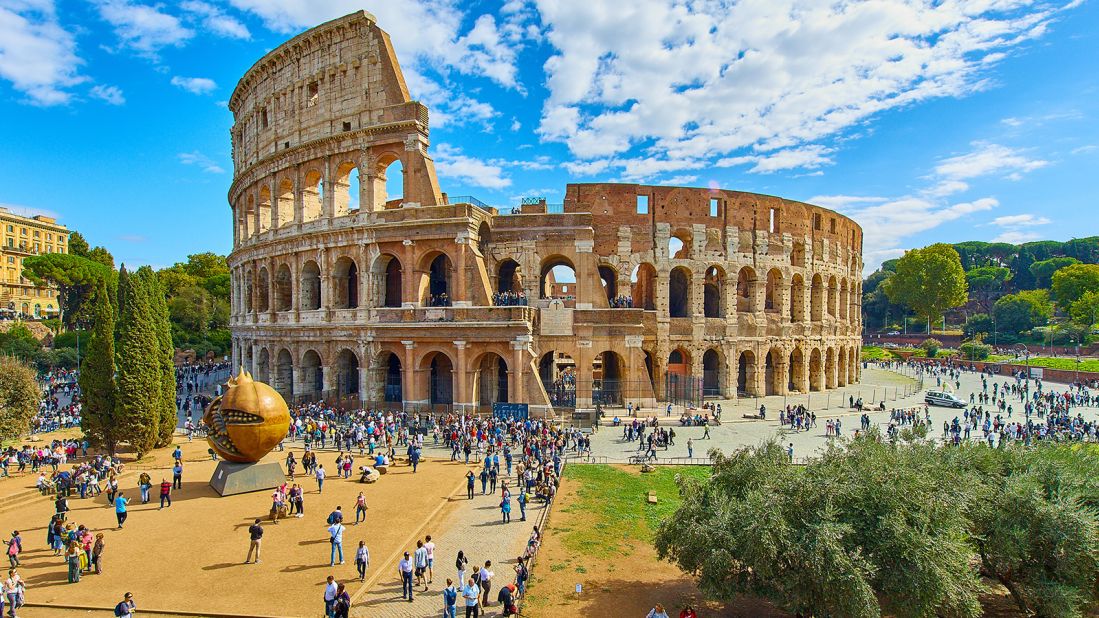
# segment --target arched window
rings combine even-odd
[[[541,268],[540,285],[540,293],[542,298],[576,299],[576,271],[571,261],[561,256],[555,256],[545,259]]]
[[[690,234],[684,231],[676,231],[670,236],[669,240],[668,255],[670,259],[690,259],[691,243],[691,238]]]
[[[281,264],[276,271],[275,284],[275,303],[276,311],[290,311],[293,307],[292,277],[290,269],[287,264]]]
[[[725,272],[719,266],[710,266],[706,271],[704,287],[704,315],[708,318],[721,318],[725,316],[724,307],[724,288]]]
[[[838,288],[835,276],[829,277],[827,293],[827,312],[830,317],[837,317]]]
[[[685,267],[677,267],[671,271],[669,282],[669,316],[673,318],[682,318],[689,317],[690,313],[690,273]]]
[[[711,348],[704,353],[702,361],[703,365],[703,397],[718,397],[722,395],[721,389],[722,375],[722,361],[720,353],[715,349]]]
[[[448,256],[442,253],[430,254],[424,258],[426,264],[425,271],[421,279],[421,305],[426,306],[450,306],[452,302],[452,291],[450,283],[453,267]]]
[[[336,361],[336,381],[337,395],[341,397],[352,395],[357,395],[359,392],[360,374],[360,365],[358,357],[354,352],[349,349],[344,349],[339,352]]]
[[[320,218],[323,211],[323,192],[324,190],[322,173],[316,170],[308,170],[305,175],[304,187],[302,190],[302,198],[303,210],[302,217],[304,222],[308,222],[316,220]]]
[[[301,289],[300,293],[301,303],[301,310],[316,310],[320,309],[322,305],[321,292],[320,271],[319,267],[315,261],[310,260],[305,263],[302,269],[301,278]]]
[[[750,267],[745,266],[738,272],[737,285],[737,308],[738,312],[754,312],[755,308],[754,303],[754,295],[756,287],[756,272]]]
[[[796,323],[805,321],[805,291],[804,280],[800,274],[793,275],[790,290],[790,309],[791,321]]]
[[[259,312],[266,312],[270,310],[270,277],[267,267],[260,268],[258,279],[258,288],[257,299]]]
[[[823,313],[825,290],[822,278],[819,274],[815,274],[812,279],[810,296],[811,298],[811,320],[815,322],[820,322],[823,318]]]
[[[383,253],[375,260],[371,269],[373,294],[372,301],[373,306],[382,307],[402,307],[402,267],[398,258],[391,254]]]
[[[600,265],[597,270],[607,299],[609,303],[613,303],[618,296],[617,279],[617,273],[614,268],[608,265]]]
[[[274,224],[275,227],[281,227],[294,221],[294,184],[292,180],[288,178],[283,178],[279,183],[278,187],[277,204],[278,217]]]
[[[333,299],[335,308],[345,309],[358,308],[359,281],[357,264],[350,257],[342,256],[336,261],[333,274]]]
[[[338,166],[336,170],[335,183],[333,193],[334,216],[342,216],[359,211],[360,185],[360,177],[358,167],[352,161],[345,161]]]
[[[765,299],[765,310],[771,312],[777,312],[781,311],[781,294],[783,278],[781,272],[777,269],[771,269],[768,273],[767,277]]]
[[[656,270],[651,264],[643,263],[636,266],[631,275],[631,287],[633,302],[634,306],[650,311],[655,309],[655,296]]]
[[[258,205],[259,222],[258,232],[262,233],[271,229],[272,225],[272,201],[270,189],[267,185],[260,187]]]
[[[497,292],[502,293],[513,292],[517,293],[522,290],[521,275],[521,269],[519,263],[512,259],[505,259],[498,265],[497,288]]]

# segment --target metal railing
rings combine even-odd
[[[470,195],[450,196],[448,194],[447,198],[448,204],[452,205],[459,204],[470,204],[486,209],[490,207],[480,200]]]

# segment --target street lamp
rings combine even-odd
[[[1025,363],[1025,371],[1026,387],[1026,391],[1029,392],[1029,382],[1030,378],[1029,363],[1029,357],[1030,353],[1027,347],[1024,344],[1020,343],[1016,347],[1017,352],[1021,349],[1022,354],[1024,355]]]

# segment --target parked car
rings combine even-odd
[[[940,406],[954,408],[964,408],[968,404],[952,393],[937,391],[929,391],[925,396],[925,402],[930,405]]]

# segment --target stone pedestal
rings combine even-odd
[[[222,460],[218,465],[210,481],[210,485],[222,496],[232,495],[272,489],[281,485],[287,479],[280,464],[276,462],[246,464],[229,462]]]

